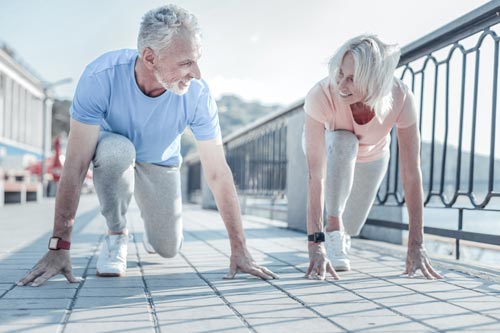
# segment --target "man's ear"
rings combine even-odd
[[[154,69],[155,65],[157,61],[157,56],[153,50],[151,48],[147,47],[145,48],[144,48],[142,52],[141,57],[143,60],[143,62],[147,69],[151,70]]]

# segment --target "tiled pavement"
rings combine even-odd
[[[307,264],[306,242],[303,234],[282,228],[276,223],[266,223],[261,219],[246,217],[245,222],[248,244],[255,259],[281,275],[279,280],[263,281],[240,273],[235,280],[222,280],[228,265],[228,244],[222,222],[216,212],[201,210],[194,206],[184,206],[185,240],[181,255],[169,260],[145,253],[141,243],[143,228],[137,208],[132,207],[129,216],[132,238],[129,248],[127,276],[122,278],[96,278],[95,273],[96,252],[105,230],[103,218],[98,214],[95,196],[83,196],[80,206],[80,212],[74,232],[72,255],[75,274],[85,278],[80,284],[69,284],[60,276],[37,288],[16,286],[15,282],[37,261],[45,251],[52,225],[53,201],[0,208],[0,332],[258,332],[402,332],[500,332],[500,280],[493,270],[481,278],[458,271],[444,261],[437,261],[437,266],[446,278],[441,281],[428,281],[420,277],[409,279],[403,276],[403,248],[354,238],[352,253],[352,271],[340,273],[341,281],[319,281],[303,279]]]

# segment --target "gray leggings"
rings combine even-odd
[[[346,233],[352,236],[358,235],[366,220],[377,193],[379,187],[385,175],[389,159],[389,154],[378,160],[362,163],[356,162],[358,151],[358,138],[351,132],[343,130],[327,131],[325,133],[327,155],[327,171],[325,187],[325,205],[328,216],[342,217]]]
[[[108,132],[101,132],[93,161],[94,183],[101,207],[101,211],[107,222],[108,228],[113,232],[122,232],[126,227],[126,213],[133,194],[139,207],[149,241],[159,255],[165,257],[174,257],[178,252],[182,243],[182,205],[179,167],[168,167],[147,163],[135,162],[135,148],[131,141],[123,136]]]

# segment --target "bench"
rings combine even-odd
[[[31,201],[37,201],[41,200],[43,193],[43,188],[41,183],[32,178],[30,173],[26,171],[10,170],[4,172],[0,170],[0,205],[11,203],[25,203]]]

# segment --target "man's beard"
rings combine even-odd
[[[164,89],[168,90],[177,95],[182,95],[186,93],[188,91],[190,83],[188,80],[187,85],[184,89],[180,87],[180,83],[184,81],[180,80],[179,80],[172,83],[168,83],[167,81],[163,80],[159,72],[160,71],[155,71],[155,77],[159,83],[163,86]]]

